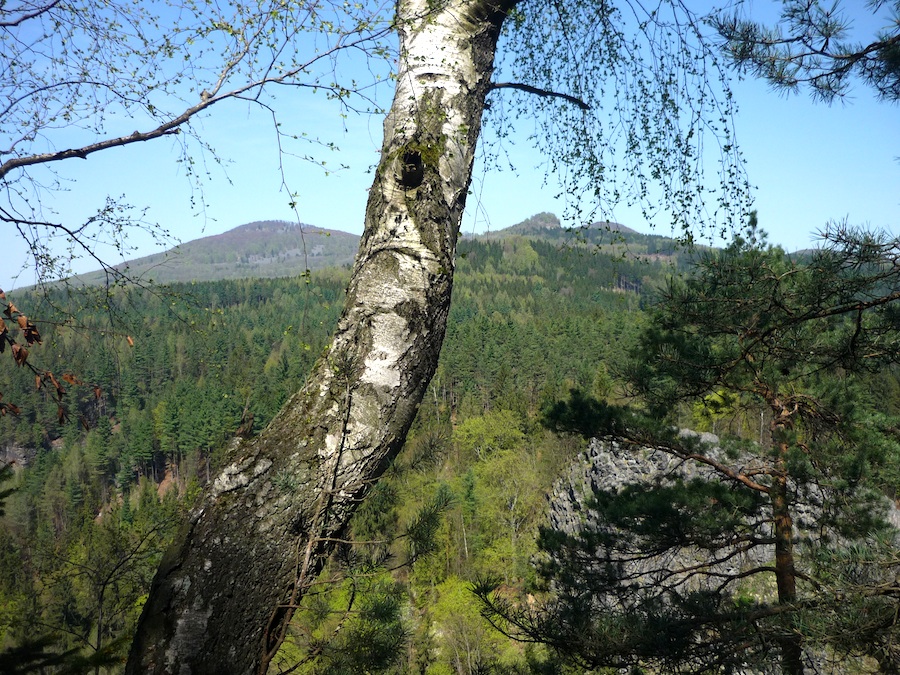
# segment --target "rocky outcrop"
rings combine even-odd
[[[595,491],[610,490],[619,490],[627,485],[637,483],[657,484],[677,479],[688,480],[698,477],[716,479],[714,471],[709,467],[682,460],[655,448],[633,449],[624,447],[613,438],[592,439],[589,446],[570,467],[568,473],[558,481],[550,498],[549,517],[551,528],[574,534],[582,527],[586,502]],[[719,443],[718,437],[710,433],[694,434],[702,442],[714,447]],[[695,432],[682,432],[689,435]]]
[[[0,467],[10,464],[17,470],[29,465],[33,459],[36,453],[35,449],[22,446],[13,445],[9,445],[4,447],[0,447]]]
[[[709,465],[685,460],[653,447],[636,449],[609,438],[592,440],[589,447],[570,468],[567,474],[557,484],[550,501],[549,518],[551,528],[573,535],[585,530],[604,531],[610,530],[587,505],[596,492],[619,492],[627,485],[638,484],[665,487],[699,478],[710,481],[719,481],[723,478]],[[625,560],[625,583],[650,589],[677,588],[686,583],[691,588],[703,587],[708,578],[719,584],[724,576],[737,575],[742,569],[769,563],[773,554],[771,546],[751,547],[746,551],[729,555],[720,549],[717,553],[722,562],[707,567],[713,577],[680,570],[692,570],[710,560],[711,552],[686,546],[668,550],[660,555],[646,557],[598,550],[598,565],[612,560]],[[715,460],[724,459],[725,452],[719,446],[719,438],[712,434],[682,431],[682,436],[689,436],[703,444],[705,454]],[[729,457],[728,464],[746,470],[752,469],[757,461],[753,456]],[[809,511],[809,505],[801,505],[804,513]],[[809,518],[797,518],[806,522]]]
[[[771,508],[764,499],[758,513],[744,519],[743,537],[731,538],[729,530],[714,540],[711,548],[673,544],[660,553],[651,555],[635,549],[641,542],[633,540],[625,551],[613,548],[597,549],[595,556],[597,566],[613,563],[623,565],[622,583],[632,588],[642,588],[642,595],[663,595],[667,592],[719,588],[762,602],[776,601],[774,580],[767,574],[745,578],[746,571],[754,567],[767,567],[774,564],[774,545],[771,541]],[[595,494],[601,492],[620,492],[629,485],[669,487],[697,479],[720,482],[728,480],[709,465],[694,461],[687,461],[654,447],[636,448],[610,438],[595,439],[557,484],[550,498],[548,523],[552,529],[572,535],[583,533],[618,533],[588,505]],[[828,547],[840,546],[841,536],[831,523],[832,506],[842,503],[841,496],[811,481],[801,486],[789,484],[795,543],[794,553],[798,570],[805,569],[804,558],[825,540]],[[702,454],[734,469],[752,474],[761,461],[752,453],[728,453],[719,447],[719,440],[715,435],[683,431],[682,436],[690,436],[702,443]],[[900,510],[885,497],[879,506],[877,501],[868,505],[900,533]],[[880,575],[873,566],[869,573]],[[756,541],[748,544],[748,536]]]
[[[567,473],[556,484],[549,498],[549,524],[554,529],[574,534],[585,525],[586,502],[595,491],[621,490],[624,486],[636,483],[666,485],[680,479],[686,482],[696,478],[719,481],[723,478],[710,466],[681,459],[659,449],[650,447],[638,449],[627,447],[612,438],[592,439],[589,446],[570,467]],[[801,493],[799,502],[795,504],[795,523],[799,534],[815,531],[818,526],[820,507],[828,498],[821,488],[812,485]],[[698,439],[705,447],[704,452],[712,459],[725,458],[725,451],[719,447],[719,438],[713,434],[683,430],[680,434]],[[728,464],[743,471],[751,469],[759,462],[752,454],[729,456]],[[885,517],[889,524],[900,530],[900,510],[886,498],[884,505]]]
[[[550,498],[549,523],[552,529],[574,535],[584,531],[614,532],[608,523],[599,522],[597,513],[588,506],[595,492],[619,492],[628,485],[637,484],[666,486],[699,478],[712,481],[726,480],[710,466],[693,461],[685,461],[660,449],[649,447],[636,449],[615,439],[595,439],[557,484]],[[595,559],[598,570],[611,562],[622,565],[622,580],[617,588],[638,591],[632,596],[626,591],[595,598],[599,611],[622,607],[619,600],[639,595],[665,597],[666,589],[678,592],[726,587],[722,580],[731,579],[726,589],[745,600],[754,600],[765,604],[777,601],[774,579],[766,574],[745,578],[740,573],[754,567],[771,565],[774,558],[774,546],[762,544],[733,556],[722,555],[722,550],[716,551],[721,560],[698,574],[689,572],[711,561],[712,552],[689,547],[673,548],[662,554],[643,557],[598,548]],[[823,488],[805,486],[800,490],[793,486],[793,508],[796,540],[820,541],[820,526],[832,498]],[[869,658],[841,656],[821,644],[807,646],[804,651],[808,672],[841,674],[873,672],[874,662]],[[704,445],[704,454],[713,459],[726,459],[729,466],[749,470],[757,460],[752,454],[726,454],[713,434],[681,433],[698,438]],[[900,511],[885,498],[883,505],[887,521],[896,528],[900,527]],[[744,667],[735,671],[747,675],[780,672],[776,662],[763,667]],[[762,505],[762,519],[752,527],[760,539],[768,536],[767,506]],[[582,559],[579,574],[588,579],[590,564]],[[802,566],[804,546],[797,546],[797,564]],[[832,533],[833,545],[841,539]],[[873,568],[875,576],[885,574]]]

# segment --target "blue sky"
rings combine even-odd
[[[268,219],[295,220],[278,165],[282,160],[287,184],[297,193],[299,217],[302,223],[360,233],[372,167],[379,157],[382,117],[350,113],[342,119],[335,105],[318,95],[280,99],[283,128],[336,143],[341,151],[322,151],[311,145],[331,172],[292,156],[279,157],[269,117],[238,102],[226,104],[201,123],[204,135],[226,161],[220,166],[207,157],[208,178],[203,179],[203,199],[191,189],[172,141],[166,139],[103,152],[84,160],[69,160],[58,167],[61,175],[70,180],[67,191],[54,196],[53,208],[70,223],[87,216],[109,196],[125,195],[128,202],[147,211],[145,219],[160,223],[181,241],[219,233],[250,221]],[[854,87],[848,100],[828,105],[813,102],[806,93],[784,97],[757,80],[733,82],[739,113],[736,120],[737,140],[743,153],[761,224],[772,240],[790,250],[807,247],[831,219],[900,233],[900,106],[879,102],[862,84]],[[552,197],[559,189],[551,177],[547,186],[541,156],[524,144],[507,148],[518,171],[487,172],[478,164],[462,230],[469,233],[506,227],[544,210],[561,214],[564,206]],[[17,275],[28,255],[16,236],[4,235],[6,251],[0,273],[0,288],[10,290],[33,282],[27,271]],[[614,211],[612,218],[637,230],[650,231],[637,212],[623,209]],[[131,258],[160,251],[151,240],[135,234],[128,242],[137,249]],[[80,271],[96,268],[87,262],[75,268]]]

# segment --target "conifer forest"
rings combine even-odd
[[[780,660],[779,640],[796,640],[801,656],[823,672],[878,672],[893,660],[896,548],[891,504],[898,487],[897,425],[900,389],[894,358],[893,253],[883,242],[864,267],[848,266],[857,249],[790,257],[758,234],[725,250],[687,250],[664,237],[620,234],[604,249],[574,234],[544,238],[514,234],[461,241],[458,281],[441,360],[402,451],[355,514],[350,527],[304,599],[270,668],[274,672],[482,673],[616,672],[624,667],[652,672],[712,672],[740,666],[759,673]],[[198,495],[227,461],[232,438],[260,433],[321,353],[336,322],[348,271],[331,267],[304,278],[242,279],[124,290],[46,323],[29,357],[47,376],[40,387],[18,367],[2,370],[3,401],[17,408],[1,418],[5,461],[2,587],[3,668],[9,672],[119,672],[156,568]],[[674,473],[597,473],[590,483],[563,480],[586,461],[589,440],[614,437],[638,456],[648,448],[714,470],[667,483]],[[765,383],[789,382],[805,412],[784,429],[743,372],[722,379],[723,363],[736,363],[726,335],[731,325],[768,333],[753,355],[773,368]],[[774,486],[785,475],[793,518],[795,596],[789,613],[778,594],[770,494],[746,485]],[[666,313],[692,313],[689,294],[712,283],[740,294],[740,314],[727,302],[701,320]],[[73,304],[63,290],[6,297],[6,309],[46,317]],[[575,530],[553,525],[547,511],[573,490],[583,491]],[[796,321],[805,293],[815,291],[828,328]],[[715,433],[716,448],[684,442],[671,429]],[[800,362],[790,350],[811,339],[823,360]],[[281,474],[273,489],[290,494],[297,478]],[[760,308],[750,305],[754,278],[761,288]],[[695,321],[690,340],[670,333]],[[784,304],[782,318],[771,307],[773,294]],[[852,305],[842,315],[828,302]],[[880,367],[867,367],[880,348]],[[701,357],[719,360],[698,370]],[[767,307],[769,326],[757,323]],[[873,299],[863,310],[860,293]]]
[[[897,133],[878,116],[900,102],[900,1],[781,0],[774,9],[743,2],[604,0],[0,0],[0,463],[0,673],[124,675],[867,675],[900,673],[900,245],[884,153]],[[791,136],[770,108],[772,92],[809,98],[811,111],[856,105],[885,138],[840,146],[847,133],[809,113]],[[836,195],[881,220],[859,225],[850,215],[801,213]],[[517,219],[539,197],[558,206],[503,229],[475,225]],[[752,173],[764,147],[781,186]],[[497,191],[484,178],[505,168],[515,178]],[[804,227],[810,239],[790,250],[783,242]],[[275,216],[222,230],[220,222]]]

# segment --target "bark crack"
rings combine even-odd
[[[263,633],[262,648],[263,652],[258,671],[259,675],[265,675],[272,660],[285,640],[290,622],[302,598],[313,583],[321,557],[316,555],[316,549],[329,539],[329,516],[338,482],[343,454],[350,427],[353,394],[352,381],[352,359],[348,356],[331,367],[337,378],[344,380],[343,414],[340,439],[336,449],[326,461],[333,461],[333,467],[316,501],[315,509],[308,531],[302,563],[295,565],[295,577],[288,602],[276,605]],[[300,537],[297,537],[295,560],[299,561]]]

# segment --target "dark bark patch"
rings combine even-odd
[[[422,156],[417,150],[410,149],[404,152],[401,158],[399,182],[404,189],[408,190],[417,188],[423,182],[424,176],[424,164]]]
[[[394,310],[397,315],[405,319],[411,330],[422,325],[425,320],[422,309],[419,303],[411,300],[406,300],[395,305]]]

